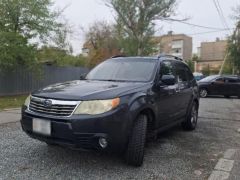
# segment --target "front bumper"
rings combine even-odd
[[[49,117],[28,111],[26,107],[22,107],[22,116],[21,121],[22,129],[31,137],[51,144],[55,144],[72,147],[73,148],[94,149],[99,150],[122,151],[125,149],[127,143],[131,125],[127,111],[128,108],[120,107],[110,112],[100,115],[95,116],[85,115],[74,115],[71,117],[63,118],[57,117]],[[33,132],[32,127],[32,123],[34,118],[36,118],[51,121],[51,135],[47,136],[41,135]],[[104,138],[108,141],[108,145],[104,150],[99,144],[99,138]]]

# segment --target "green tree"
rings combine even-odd
[[[175,4],[176,4],[176,0],[107,0],[107,5],[115,10],[116,14],[117,27],[119,36],[119,41],[125,53],[129,55],[148,55],[153,52],[154,46],[152,43],[151,39],[155,32],[155,21],[170,17],[173,13],[173,9]]]
[[[87,59],[80,55],[75,56],[71,54],[68,53],[67,50],[62,49],[57,47],[53,47],[43,46],[42,48],[38,50],[37,55],[37,57],[39,61],[40,62],[53,64],[59,66],[85,66]]]
[[[190,59],[192,60],[187,60],[186,63],[188,65],[192,72],[196,71],[195,70],[195,62],[196,64],[199,60],[199,58],[197,54],[193,54],[192,58]]]
[[[37,60],[38,58],[39,62],[43,62],[43,63],[45,62],[53,64],[63,64],[60,62],[64,60],[63,59],[67,54],[67,52],[66,51],[56,47],[43,46],[42,48],[37,51]]]
[[[190,60],[186,61],[187,66],[188,65],[192,72],[194,72],[194,61]]]
[[[233,68],[232,64],[229,60],[229,59],[225,62],[222,72],[222,74],[232,74],[233,70]]]
[[[192,59],[193,62],[198,62],[199,60],[199,56],[197,54],[193,54]]]
[[[32,42],[39,42],[46,43],[49,39],[62,25],[61,23],[58,23],[57,19],[61,12],[52,11],[50,10],[53,4],[51,0],[0,0],[0,51],[1,49],[0,58],[0,69],[6,69],[13,68],[19,65],[31,66],[36,62],[36,55],[37,43],[33,44]]]
[[[232,70],[232,73],[235,74],[237,70],[238,75],[239,73],[240,75],[240,5],[238,5],[235,9],[234,7],[234,12],[233,19],[235,19],[237,23],[236,22],[236,27],[233,34],[228,38],[227,55],[226,63],[225,63],[223,71],[229,73],[230,70]]]
[[[70,28],[70,26],[69,28],[66,21],[65,25],[61,25],[56,31],[55,34],[52,39],[54,46],[58,49],[65,51],[69,54],[72,54],[73,52],[73,48],[69,40],[69,36],[73,33]]]
[[[53,4],[51,0],[0,0],[0,30],[4,32],[12,32],[17,33],[28,39],[36,38],[37,37],[43,40],[44,39],[51,35],[52,32],[55,32],[57,27],[62,26],[56,19],[60,14],[59,12],[49,11]]]
[[[29,45],[27,39],[20,35],[15,33],[12,33],[0,32],[0,70],[11,70],[15,67],[19,65],[28,65],[28,67],[33,67],[36,62],[35,53],[37,48],[33,45]]]
[[[228,46],[227,50],[228,54],[228,58],[230,61],[232,65],[233,71],[234,74],[236,70],[238,74],[239,72],[240,74],[240,19],[235,30],[232,36],[231,35],[228,41]]]
[[[115,55],[119,55],[120,53],[120,48],[119,43],[116,37],[116,29],[114,25],[106,23],[107,22],[102,21],[98,21],[91,25],[86,33],[86,42],[84,45],[89,51],[89,60],[88,65],[91,67],[96,66],[94,65],[98,64],[107,58],[108,58]]]
[[[209,64],[203,68],[202,71],[203,75],[208,76],[211,74],[210,65]]]

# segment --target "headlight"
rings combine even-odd
[[[115,98],[115,99],[106,100],[102,100],[86,101],[81,102],[80,104],[75,111],[74,114],[84,114],[95,115],[104,113],[109,111],[115,108],[120,104],[120,100],[119,98]]]
[[[25,101],[24,105],[28,107],[30,103],[31,95],[29,95]]]

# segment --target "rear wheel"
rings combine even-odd
[[[147,117],[144,115],[140,115],[136,120],[133,127],[131,135],[129,138],[129,142],[127,148],[125,156],[126,163],[130,165],[137,166],[141,166],[143,162],[144,156],[144,150],[146,138],[147,126]]]
[[[200,97],[202,98],[206,98],[208,94],[208,91],[205,89],[200,89]]]
[[[196,102],[194,102],[190,110],[190,111],[187,116],[185,121],[182,124],[183,129],[186,130],[191,130],[189,131],[196,129],[197,124],[198,120],[198,106]]]

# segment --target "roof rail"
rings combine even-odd
[[[127,57],[124,55],[116,55],[111,57],[112,58],[116,58],[123,57]]]
[[[168,54],[161,54],[157,57],[159,58],[166,57],[174,58],[176,60],[183,61],[183,59],[176,56],[175,56]]]

